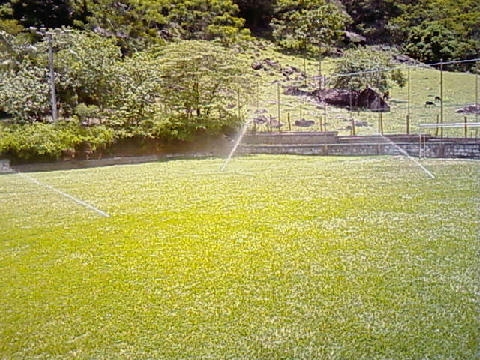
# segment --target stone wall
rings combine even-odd
[[[359,137],[339,137],[331,134],[322,137],[317,133],[308,138],[308,133],[300,136],[283,134],[283,136],[270,134],[250,135],[244,139],[238,151],[242,154],[282,154],[315,155],[363,156],[374,155],[405,155],[438,158],[463,158],[480,159],[480,139],[446,139],[427,137],[422,137],[422,144],[418,135],[406,135],[394,137],[369,136]],[[294,141],[301,141],[295,145]],[[278,139],[278,144],[274,141]]]
[[[337,132],[272,132],[270,133],[261,133],[251,134],[247,133],[242,140],[242,143],[248,144],[269,145],[280,145],[315,144],[336,143],[338,138]]]

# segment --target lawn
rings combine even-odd
[[[480,161],[426,159],[421,163],[436,176],[433,180],[411,161],[402,157],[312,157],[263,155],[234,158],[223,173],[221,159],[181,160],[77,170],[0,175],[0,359],[421,359],[474,359],[479,357],[480,322],[479,317],[479,190]],[[83,204],[87,203],[110,215],[106,217]]]

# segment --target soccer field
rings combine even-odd
[[[180,160],[76,170],[0,175],[0,359],[392,359],[478,359],[480,332],[480,279],[479,252],[480,161],[425,159],[421,163],[434,177],[405,157],[258,156],[235,157],[222,172],[222,159]]]

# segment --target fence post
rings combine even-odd
[[[420,131],[419,136],[419,158],[421,158],[422,152],[422,136]]]
[[[383,113],[381,112],[379,112],[379,118],[378,131],[379,131],[382,136],[383,134]]]
[[[277,110],[278,122],[278,127],[280,133],[281,131],[281,95],[280,84],[281,83],[277,82],[277,106],[278,106]]]

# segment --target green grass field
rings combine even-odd
[[[479,309],[479,190],[480,161],[427,159],[421,162],[436,176],[431,180],[417,165],[402,157],[330,157],[264,156],[237,157],[221,172],[222,159],[182,160],[78,170],[29,173],[27,178],[16,174],[0,175],[0,359],[457,359],[479,359],[480,330]],[[59,193],[54,188],[110,214],[107,218]]]

